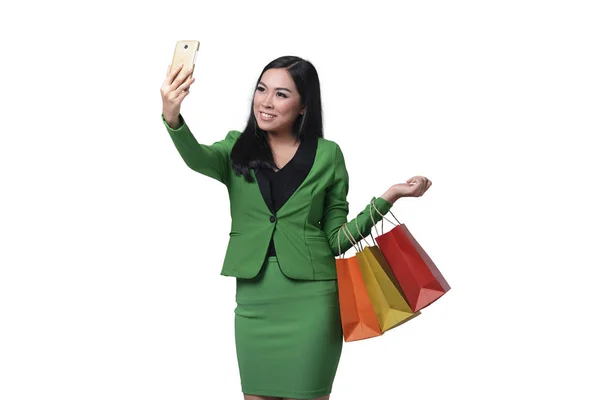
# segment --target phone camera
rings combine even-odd
[[[188,47],[187,43],[184,47],[184,49],[187,49]]]

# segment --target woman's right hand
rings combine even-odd
[[[196,78],[188,79],[188,78],[192,71],[191,70],[183,71],[181,63],[171,71],[169,65],[166,78],[161,87],[161,93],[163,105],[163,116],[168,124],[176,129],[179,122],[179,117],[182,101],[189,93],[189,88]]]

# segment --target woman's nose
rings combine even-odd
[[[272,106],[272,99],[271,95],[267,94],[263,97],[261,104],[263,107],[267,108],[271,108]]]

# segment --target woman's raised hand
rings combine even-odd
[[[188,79],[193,70],[182,70],[183,65],[181,63],[170,72],[170,65],[167,71],[167,76],[160,89],[163,103],[163,115],[167,123],[172,127],[176,128],[176,126],[179,122],[179,117],[182,101],[189,93],[189,87],[194,83],[195,78]]]
[[[398,198],[403,197],[420,197],[429,189],[432,184],[430,180],[425,177],[421,176],[414,176],[408,180],[404,183],[396,184],[391,187],[382,196],[384,199],[393,204]]]

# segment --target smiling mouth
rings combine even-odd
[[[259,112],[262,118],[265,119],[272,119],[276,117],[275,115],[262,112]]]

